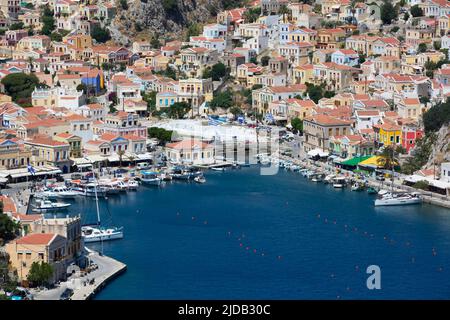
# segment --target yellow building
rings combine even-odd
[[[81,145],[82,141],[82,138],[73,134],[69,133],[61,133],[54,136],[53,140],[69,144],[70,147],[69,152],[69,157],[72,158],[78,158],[82,157],[82,149]]]
[[[377,134],[378,142],[381,143],[386,146],[395,145],[400,145],[401,143],[401,138],[402,134],[401,130],[401,126],[389,122],[385,122],[384,124],[376,126],[374,126],[375,130]],[[377,131],[378,128],[378,133]]]
[[[313,65],[311,64],[307,64],[305,65],[301,65],[294,68],[292,72],[293,72],[293,77],[295,85],[296,84],[304,84],[307,82],[312,82],[314,77],[313,74]]]
[[[10,266],[17,271],[19,281],[24,281],[26,280],[33,262],[41,263],[42,262],[50,264],[53,268],[54,273],[50,282],[53,283],[62,278],[66,271],[66,266],[65,261],[67,254],[67,239],[57,234],[47,233],[38,233],[28,235],[14,241],[8,243],[5,247],[10,259]]]
[[[20,145],[12,139],[0,139],[0,169],[10,169],[24,167],[30,163],[31,153],[32,152]]]
[[[81,49],[88,48],[92,47],[92,38],[90,35],[86,35],[78,34],[79,35],[66,36],[63,38],[63,42],[68,44],[76,48],[77,49]]]

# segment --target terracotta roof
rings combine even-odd
[[[213,147],[210,144],[197,140],[186,139],[181,141],[172,143],[166,144],[166,147],[179,150],[184,149],[190,150],[196,147],[203,149],[209,148]]]
[[[52,242],[53,239],[57,236],[56,234],[48,233],[37,233],[35,234],[30,234],[23,237],[17,240],[16,241],[17,244],[38,245],[47,245]]]

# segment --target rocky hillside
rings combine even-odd
[[[437,165],[443,162],[450,162],[450,125],[443,125],[440,130],[436,134],[436,142],[432,146],[432,151],[430,157],[427,162],[423,167],[423,169],[433,169],[433,163],[437,164]]]
[[[141,38],[149,38],[154,35],[160,38],[179,38],[187,27],[192,23],[205,23],[214,20],[217,13],[224,8],[236,7],[244,2],[239,0],[165,0],[117,0],[117,14],[110,28],[112,38],[117,43],[123,45],[131,43],[138,35]]]

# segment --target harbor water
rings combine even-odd
[[[425,204],[421,205],[390,207],[374,207],[374,196],[364,192],[336,189],[329,185],[310,182],[299,174],[282,170],[274,176],[261,176],[258,165],[249,168],[229,169],[224,172],[209,171],[205,172],[206,184],[173,181],[160,187],[141,186],[138,190],[99,200],[102,223],[124,227],[125,239],[88,245],[126,264],[128,270],[99,292],[94,299],[449,299],[450,292],[450,210]],[[71,214],[82,214],[84,224],[96,221],[95,199],[81,198],[73,201],[69,210]],[[365,272],[369,265],[378,265],[381,270],[381,290],[369,290],[365,282],[370,275]]]

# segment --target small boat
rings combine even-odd
[[[323,174],[315,174],[310,177],[310,178],[312,182],[319,182],[323,181]]]
[[[225,171],[225,168],[221,167],[212,167],[211,170],[218,171],[222,172]]]
[[[130,190],[134,191],[138,189],[139,185],[138,181],[131,179],[126,182],[127,184],[128,190]]]
[[[324,179],[323,181],[325,185],[326,184],[332,183],[333,180],[336,176],[332,174],[329,174],[331,175],[327,175]]]
[[[111,240],[122,239],[123,237],[123,228],[106,228],[86,226],[82,226],[81,230],[84,241],[86,243],[105,241]]]
[[[160,185],[162,180],[158,175],[156,172],[150,171],[143,171],[142,173],[141,180],[143,184],[150,185]]]
[[[84,186],[84,192],[85,196],[90,197],[106,197],[107,191],[108,190],[104,187],[103,187],[96,183],[89,183]]]
[[[368,194],[378,194],[378,191],[373,187],[369,187],[367,190]]]
[[[344,177],[335,177],[333,180],[333,187],[336,188],[344,188],[346,185],[346,178]]]
[[[389,192],[379,197],[381,198],[375,200],[375,206],[387,206],[406,205],[421,204],[422,200],[419,194],[413,193],[397,193]]]
[[[58,197],[57,193],[56,193],[51,190],[47,189],[43,189],[43,190],[34,194],[34,197],[42,199],[54,199],[58,198]]]
[[[38,212],[55,211],[53,210],[63,209],[68,207],[72,204],[67,203],[63,203],[53,202],[49,200],[41,200],[37,202],[37,205],[34,205],[34,207],[33,211]]]
[[[363,191],[364,189],[364,185],[363,185],[360,183],[354,183],[351,188],[352,191]]]
[[[205,180],[204,176],[198,176],[194,178],[194,181],[198,183],[201,183],[202,184],[206,182],[206,178]]]
[[[63,198],[72,199],[78,196],[79,194],[79,192],[72,190],[64,186],[57,186],[59,187],[54,187],[52,190],[53,194],[54,192],[56,196],[58,198]]]

